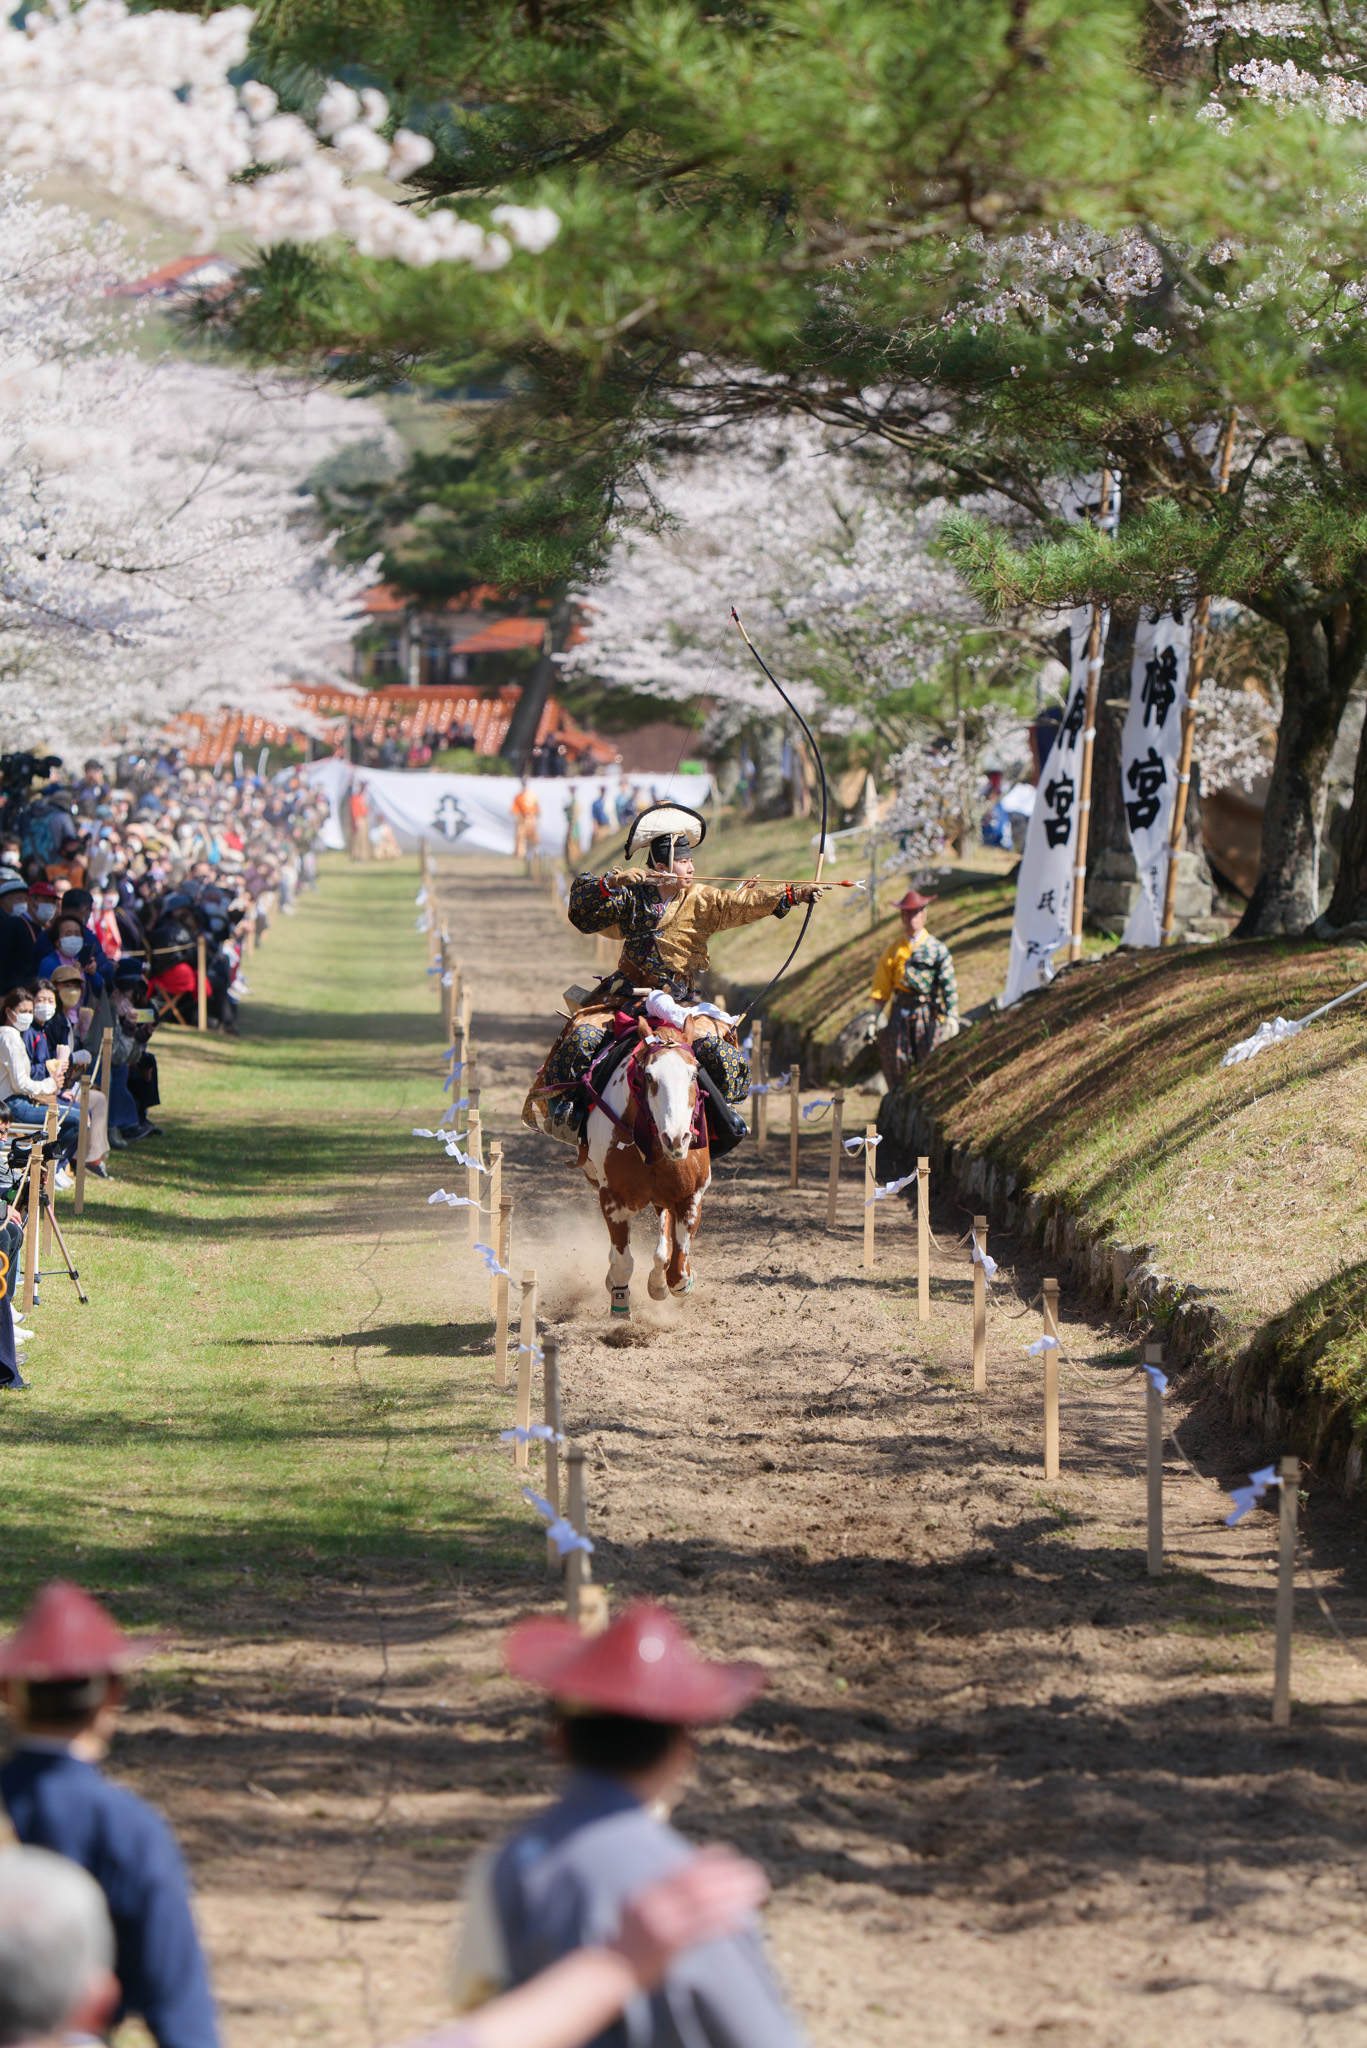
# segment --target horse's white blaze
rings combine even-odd
[[[651,1087],[649,1097],[652,1115],[667,1155],[677,1159],[685,1158],[690,1148],[694,1105],[695,1063],[680,1051],[672,1049],[656,1057],[650,1068]]]
[[[586,1138],[589,1154],[588,1167],[600,1185],[606,1181],[606,1158],[614,1140],[620,1136],[619,1128],[606,1113],[595,1107],[591,1112],[587,1123]],[[624,1062],[610,1080],[602,1096],[614,1112],[625,1121],[629,1093],[628,1062]]]

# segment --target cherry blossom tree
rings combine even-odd
[[[171,359],[148,364],[120,345],[119,320],[97,296],[127,257],[116,234],[28,197],[20,180],[0,180],[0,738],[7,744],[40,738],[59,747],[97,739],[110,728],[146,733],[191,704],[238,706],[281,717],[294,708],[284,686],[294,678],[336,676],[371,567],[336,568],[303,484],[318,462],[350,441],[384,439],[389,431],[376,408],[287,380],[256,380],[225,368]]]
[[[392,258],[414,267],[459,260],[481,271],[502,268],[516,247],[539,252],[555,238],[560,222],[550,207],[507,205],[492,209],[493,231],[439,206],[420,211],[357,180],[381,176],[399,185],[432,159],[429,139],[401,126],[385,139],[391,111],[383,93],[331,81],[318,102],[312,122],[280,109],[275,93],[257,80],[235,87],[230,74],[246,60],[254,10],[238,5],[203,17],[164,10],[132,13],[122,0],[87,0],[0,27],[0,153],[9,172],[32,177],[71,171],[207,238],[232,228],[264,243],[314,243],[341,236],[362,255]]]

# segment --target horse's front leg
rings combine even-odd
[[[690,1292],[693,1284],[690,1258],[691,1246],[699,1228],[703,1190],[699,1189],[673,1217],[673,1249],[665,1275],[670,1293],[679,1294]]]
[[[609,1270],[605,1284],[611,1296],[611,1314],[615,1317],[630,1319],[630,1281],[634,1266],[630,1245],[630,1212],[611,1192],[606,1185],[599,1188],[600,1207],[610,1238]]]
[[[659,1228],[654,1253],[653,1266],[648,1282],[648,1292],[653,1300],[664,1300],[668,1294],[667,1271],[672,1252],[672,1214],[668,1206],[658,1210]]]

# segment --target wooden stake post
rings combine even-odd
[[[207,975],[206,938],[201,933],[196,940],[197,1008],[197,1028],[200,1033],[206,1032],[208,1027],[207,1012]]]
[[[472,1160],[482,1162],[481,1142],[482,1138],[477,1091],[472,1095],[470,1113],[466,1134],[466,1152]],[[469,1232],[469,1242],[472,1247],[481,1241],[481,1207],[475,1206],[466,1209]],[[477,1164],[467,1169],[467,1197],[478,1206],[480,1202],[481,1166]]]
[[[975,1393],[986,1390],[986,1272],[979,1256],[972,1263],[973,1285],[973,1381]],[[974,1216],[973,1227],[979,1252],[986,1250],[987,1217]]]
[[[1290,1725],[1290,1684],[1300,1462],[1296,1456],[1284,1456],[1280,1462],[1279,1562],[1276,1601],[1276,1632],[1272,1724],[1283,1729]]]
[[[753,1027],[751,1072],[753,1081],[762,1089],[766,1079],[766,1051],[764,1043],[762,1022],[757,1021]],[[754,1097],[754,1123],[757,1158],[764,1159],[767,1153],[767,1094],[761,1093]]]
[[[790,1187],[795,1188],[799,1185],[800,1080],[800,1068],[794,1064],[789,1071],[790,1135]]]
[[[1087,852],[1088,848],[1096,711],[1101,663],[1101,607],[1094,604],[1088,644],[1077,812],[1077,841],[1074,862],[1069,959],[1074,962],[1081,957]],[[1102,469],[1101,500],[1098,524],[1104,533],[1109,516],[1112,481],[1110,469]]]
[[[510,1305],[509,1301],[512,1201],[507,1198],[500,1203],[498,1239],[495,1247],[498,1263],[506,1269],[503,1273],[494,1275],[495,1352],[494,1385],[499,1388],[506,1388]]]
[[[1146,1375],[1147,1501],[1147,1572],[1150,1577],[1161,1576],[1163,1569],[1163,1397],[1153,1380]],[[1161,1345],[1146,1345],[1145,1364],[1157,1368],[1163,1364],[1163,1351]]]
[[[456,981],[459,971],[451,959],[448,935],[444,929],[440,935],[439,965],[441,970],[440,979],[441,1013],[444,1040],[449,1043],[453,1034],[453,1022],[456,1012]],[[448,975],[453,977],[448,984]]]
[[[875,1253],[876,1180],[876,1124],[865,1124],[864,1167],[864,1235],[863,1266],[866,1271],[873,1269]]]
[[[501,1141],[493,1140],[490,1145],[490,1165],[488,1206],[489,1222],[489,1243],[498,1261],[503,1264],[499,1252],[500,1218],[502,1199],[502,1172],[503,1146]],[[490,1272],[490,1293],[491,1315],[497,1316],[497,1274]]]
[[[1057,1278],[1046,1278],[1043,1283],[1043,1334],[1055,1338],[1054,1346],[1047,1346],[1043,1352],[1044,1416],[1044,1475],[1047,1480],[1059,1477],[1060,1451],[1059,1415],[1058,1284]]]
[[[108,1103],[111,1086],[112,1065],[113,1031],[112,1027],[106,1027],[102,1035],[99,1069],[100,1078],[99,1085],[105,1095]]]
[[[524,1431],[531,1426],[531,1385],[534,1347],[536,1343],[537,1301],[537,1281],[535,1269],[525,1269],[522,1276],[520,1331],[516,1388],[516,1425]],[[524,1467],[528,1464],[528,1445],[524,1439],[515,1443],[515,1466]]]
[[[561,1431],[558,1367],[558,1338],[548,1334],[543,1340],[543,1421],[554,1434],[545,1444],[545,1497],[557,1516],[561,1513],[559,1448],[555,1440]],[[547,1569],[556,1575],[561,1571],[561,1562],[555,1541],[547,1536]]]
[[[76,1158],[73,1206],[75,1216],[79,1218],[83,1213],[89,1134],[90,1069],[86,1067],[82,1071],[79,1087],[79,1110],[80,1122]]]
[[[584,1463],[585,1454],[581,1446],[574,1444],[567,1449],[567,1503],[566,1516],[578,1534],[586,1534],[587,1511]],[[576,1624],[580,1622],[581,1594],[592,1578],[588,1554],[576,1548],[568,1553],[565,1563],[567,1619]]]
[[[830,1155],[828,1179],[826,1225],[827,1231],[833,1231],[836,1225],[843,1136],[843,1111],[844,1091],[842,1085],[833,1087]]]
[[[929,1157],[919,1156],[917,1164],[918,1264],[918,1321],[928,1322],[930,1312],[929,1267],[930,1234],[928,1193],[929,1183]]]

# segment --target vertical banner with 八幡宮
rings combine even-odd
[[[1092,607],[1082,606],[1070,614],[1071,682],[1061,725],[1041,771],[1020,868],[1012,930],[1006,987],[1000,1005],[1007,1008],[1028,992],[1046,985],[1053,977],[1052,954],[1069,939],[1077,837],[1079,786],[1092,619]],[[1100,662],[1109,622],[1109,612],[1102,610],[1096,660]]]
[[[1142,889],[1121,935],[1123,945],[1154,948],[1161,943],[1161,920],[1181,743],[1181,730],[1191,645],[1191,614],[1141,612],[1136,632],[1128,710],[1122,734],[1121,780],[1127,827]]]

